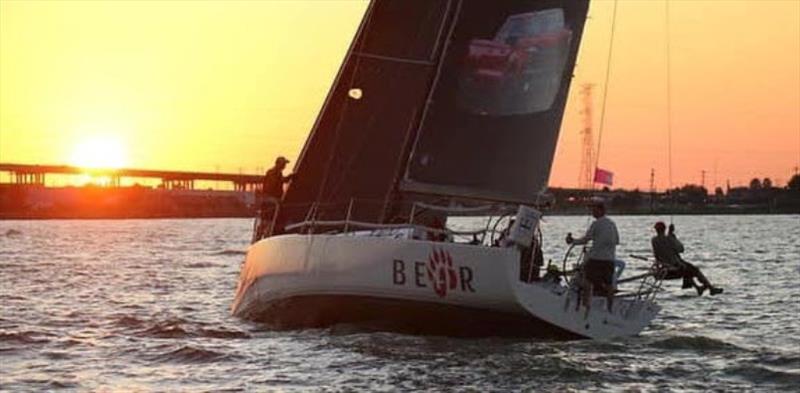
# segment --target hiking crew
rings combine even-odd
[[[723,289],[713,286],[701,271],[697,267],[690,263],[683,260],[680,255],[684,250],[684,246],[677,238],[674,233],[675,229],[674,225],[670,224],[669,229],[669,233],[665,235],[666,227],[665,223],[660,221],[655,224],[654,228],[657,234],[651,240],[652,249],[657,262],[666,268],[666,272],[663,279],[669,279],[682,278],[683,282],[682,289],[695,288],[700,297],[708,289],[710,295],[715,295],[723,292]],[[703,285],[697,285],[694,280],[695,277]]]

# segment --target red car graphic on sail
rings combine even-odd
[[[474,39],[470,41],[460,81],[459,105],[472,113],[488,115],[509,115],[533,113],[549,109],[558,93],[571,42],[572,32],[565,27],[562,9],[549,9],[540,11],[513,15],[509,16],[493,39]]]

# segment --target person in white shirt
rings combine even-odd
[[[606,296],[608,309],[612,310],[614,291],[612,281],[614,273],[615,248],[619,243],[619,235],[615,223],[605,215],[606,211],[604,200],[593,198],[590,204],[592,215],[595,219],[589,227],[583,237],[573,238],[569,232],[566,239],[567,244],[575,244],[580,245],[592,242],[586,256],[586,260],[583,265],[583,286],[582,290],[583,304],[589,309],[591,296],[595,294]]]

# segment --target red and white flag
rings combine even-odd
[[[603,185],[611,186],[613,183],[613,172],[604,169],[596,168],[594,176],[594,183],[605,184]]]

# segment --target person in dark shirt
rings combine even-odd
[[[256,232],[254,236],[254,241],[273,234],[283,232],[283,226],[276,215],[278,205],[281,201],[284,193],[284,184],[292,180],[296,175],[283,176],[283,171],[289,162],[285,157],[280,156],[275,160],[275,165],[266,172],[263,180],[261,192],[261,205]]]
[[[698,295],[702,295],[707,289],[711,295],[722,293],[724,289],[713,286],[700,270],[692,264],[683,260],[680,255],[684,250],[684,246],[677,238],[674,233],[674,225],[669,225],[669,234],[665,235],[666,227],[665,223],[658,221],[653,228],[658,232],[656,236],[652,238],[651,243],[656,260],[660,263],[667,269],[664,279],[683,278],[683,284],[682,289],[693,288],[697,289]],[[695,284],[694,278],[698,279],[703,286]]]
[[[275,165],[266,172],[264,177],[262,191],[265,198],[265,202],[270,202],[277,203],[282,199],[284,191],[284,184],[292,180],[295,175],[283,176],[283,171],[289,162],[285,157],[280,156],[275,160]]]

